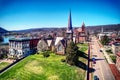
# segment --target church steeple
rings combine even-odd
[[[83,21],[82,26],[82,31],[85,31],[85,25]]]
[[[72,22],[71,13],[71,9],[70,11],[68,21],[68,23],[67,32],[71,32],[72,33],[73,32],[72,27]]]
[[[71,41],[73,41],[73,33],[72,22],[71,13],[71,9],[70,11],[68,21],[68,25],[66,33],[66,38]]]

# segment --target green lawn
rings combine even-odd
[[[21,61],[10,69],[4,73],[2,74],[0,74],[0,80],[84,80],[85,78],[85,70],[81,68],[75,66],[71,66],[64,62],[60,62],[62,61],[60,60],[65,58],[65,56],[56,55],[52,53],[49,57],[46,58],[42,56],[44,55],[39,54],[31,55],[26,58],[25,59]],[[87,59],[80,57],[79,60],[86,64]]]
[[[1,62],[0,65],[0,70],[4,68],[10,64],[11,63],[5,62]]]
[[[20,62],[16,65],[4,73],[0,75],[0,80],[81,80],[79,79],[84,80],[84,75],[86,75],[81,72],[85,72],[85,71],[77,67],[73,66],[69,66],[68,64],[61,62],[61,59],[65,57],[64,56],[54,55],[56,54],[51,54],[51,56],[47,58],[44,58],[42,55],[38,54],[39,55],[35,54],[37,55],[32,55],[26,58],[22,61]]]
[[[86,43],[82,44],[77,44],[77,46],[78,46],[80,51],[85,52],[88,48],[88,44]]]

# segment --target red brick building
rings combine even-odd
[[[36,39],[30,39],[30,50],[34,53],[35,53],[37,49],[37,45],[40,39],[38,38],[34,38]]]
[[[116,66],[120,73],[120,51],[118,54],[117,52],[116,62]]]
[[[87,36],[85,26],[85,24],[83,23],[81,28],[79,28],[75,30],[76,36],[76,42],[79,43],[79,42],[82,43],[86,41],[87,40]]]

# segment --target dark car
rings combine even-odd
[[[98,75],[94,75],[94,80],[98,80],[100,79],[96,76]]]
[[[99,51],[102,52],[102,50]]]
[[[92,58],[93,63],[96,64],[96,59],[94,58]]]

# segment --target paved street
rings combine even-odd
[[[92,58],[95,58],[96,60],[96,64],[94,64],[92,65],[95,70],[95,73],[94,71],[93,76],[96,75],[99,79],[100,80],[115,80],[113,75],[107,62],[105,59],[105,58],[102,52],[100,52],[100,47],[98,43],[97,44],[97,39],[94,37],[92,37],[91,46],[91,50]]]

